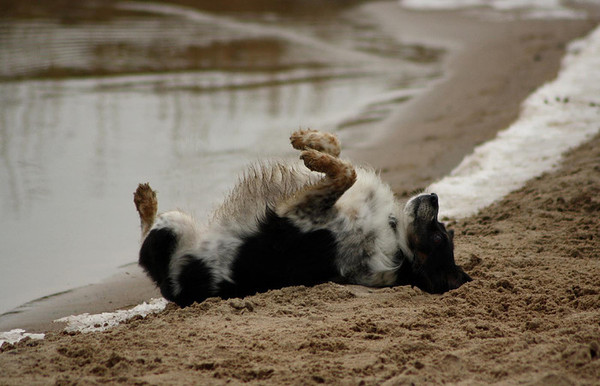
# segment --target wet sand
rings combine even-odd
[[[315,383],[332,382],[365,383],[484,382],[592,383],[600,376],[598,310],[599,277],[598,212],[600,141],[599,137],[569,154],[561,168],[538,179],[474,217],[452,224],[458,235],[456,242],[457,261],[477,280],[443,296],[433,296],[405,287],[378,290],[327,284],[312,288],[294,287],[229,302],[216,299],[182,310],[171,307],[155,316],[125,324],[107,332],[83,335],[49,334],[45,341],[26,341],[4,348],[0,355],[1,383],[90,381],[134,383],[258,381],[273,383]],[[397,10],[392,14],[386,3],[368,5],[373,13],[407,39],[439,44],[451,50],[445,65],[447,76],[424,94],[407,103],[382,123],[388,128],[380,138],[370,142],[350,140],[370,127],[358,125],[342,132],[348,157],[383,169],[383,176],[401,196],[423,187],[450,171],[475,145],[489,138],[517,117],[520,102],[538,85],[555,77],[566,43],[594,27],[586,21],[530,21],[494,23],[477,21],[452,13],[413,13]],[[58,328],[47,323],[63,314],[112,310],[139,303],[157,294],[138,268],[131,265],[120,278],[41,301],[27,312],[3,318],[0,329],[23,328],[35,331]]]

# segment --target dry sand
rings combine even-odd
[[[256,381],[263,383],[437,383],[446,382],[570,384],[575,383],[596,383],[600,376],[600,220],[600,136],[568,154],[560,169],[529,182],[527,186],[473,217],[451,225],[456,231],[456,258],[476,280],[439,297],[407,287],[380,289],[326,284],[311,288],[293,287],[245,298],[225,301],[216,298],[182,310],[173,307],[144,319],[137,319],[106,332],[86,334],[49,333],[44,341],[25,340],[13,346],[4,345],[0,354],[0,384],[70,383],[218,383]],[[407,104],[403,112],[389,120],[390,129],[385,152],[367,149],[353,150],[375,165],[386,168],[383,175],[400,194],[423,186],[453,167],[476,143],[491,137],[517,116],[519,103],[535,87],[554,76],[566,42],[592,28],[587,22],[534,22],[499,24],[478,39],[468,38],[475,31],[483,31],[483,23],[464,20],[459,16],[430,15],[437,30],[450,23],[447,31],[465,28],[449,61],[450,76],[424,96]],[[409,146],[413,154],[437,154],[444,143],[449,153],[442,166],[432,160],[414,166],[399,149]],[[419,136],[407,140],[403,133],[411,126]],[[132,297],[107,303],[115,308]],[[426,19],[415,19],[416,30]],[[437,137],[428,132],[443,130]]]
[[[261,383],[316,383],[387,384],[461,382],[476,383],[595,384],[600,377],[600,224],[600,136],[568,154],[559,170],[541,176],[478,215],[451,225],[456,231],[456,258],[476,280],[444,295],[431,295],[409,287],[381,289],[325,284],[311,288],[291,287],[241,299],[224,300],[213,298],[185,309],[170,306],[160,314],[134,320],[106,332],[83,334],[50,333],[43,341],[24,340],[14,346],[4,345],[0,357],[0,384],[73,383],[215,383],[257,381]]]

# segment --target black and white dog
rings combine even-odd
[[[274,163],[255,165],[247,171],[206,226],[199,227],[190,216],[177,210],[157,215],[157,201],[155,193],[148,184],[140,184],[134,195],[134,202],[141,218],[143,240],[138,261],[159,287],[163,296],[181,306],[186,306],[213,296],[240,297],[292,285],[311,285],[331,281],[377,287],[403,285],[413,285],[431,293],[441,293],[458,287],[471,279],[453,260],[453,232],[448,232],[438,220],[438,199],[434,193],[415,196],[402,208],[389,187],[383,183],[373,170],[354,166],[339,158],[340,142],[331,134],[306,130],[295,132],[291,137],[292,146],[300,151],[305,167],[300,164]]]

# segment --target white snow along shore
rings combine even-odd
[[[564,152],[583,143],[600,131],[600,25],[585,38],[571,42],[563,59],[561,71],[555,80],[539,88],[523,102],[519,118],[508,128],[498,133],[496,138],[479,146],[469,155],[446,177],[428,187],[427,191],[436,193],[440,196],[441,217],[460,218],[471,215],[524,185],[527,181],[558,166]]]

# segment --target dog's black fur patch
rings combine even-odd
[[[149,275],[157,284],[162,289],[163,284],[168,278],[170,260],[177,247],[177,235],[169,228],[152,229],[142,244],[139,255],[139,263]],[[170,298],[164,293],[165,298]]]
[[[180,273],[177,279],[181,290],[177,295],[170,294],[172,298],[164,297],[183,307],[188,306],[195,302],[200,302],[211,296],[212,292],[211,287],[213,280],[210,268],[201,260],[192,255],[182,256],[182,260],[187,260],[183,265]]]
[[[334,264],[336,253],[335,239],[330,231],[324,229],[308,232],[303,232],[288,219],[280,217],[270,209],[265,219],[260,222],[259,231],[255,234],[245,239],[232,266],[232,278],[236,286],[225,286],[219,295],[227,297],[241,297],[284,287],[298,285],[313,285],[335,279],[337,274]]]

